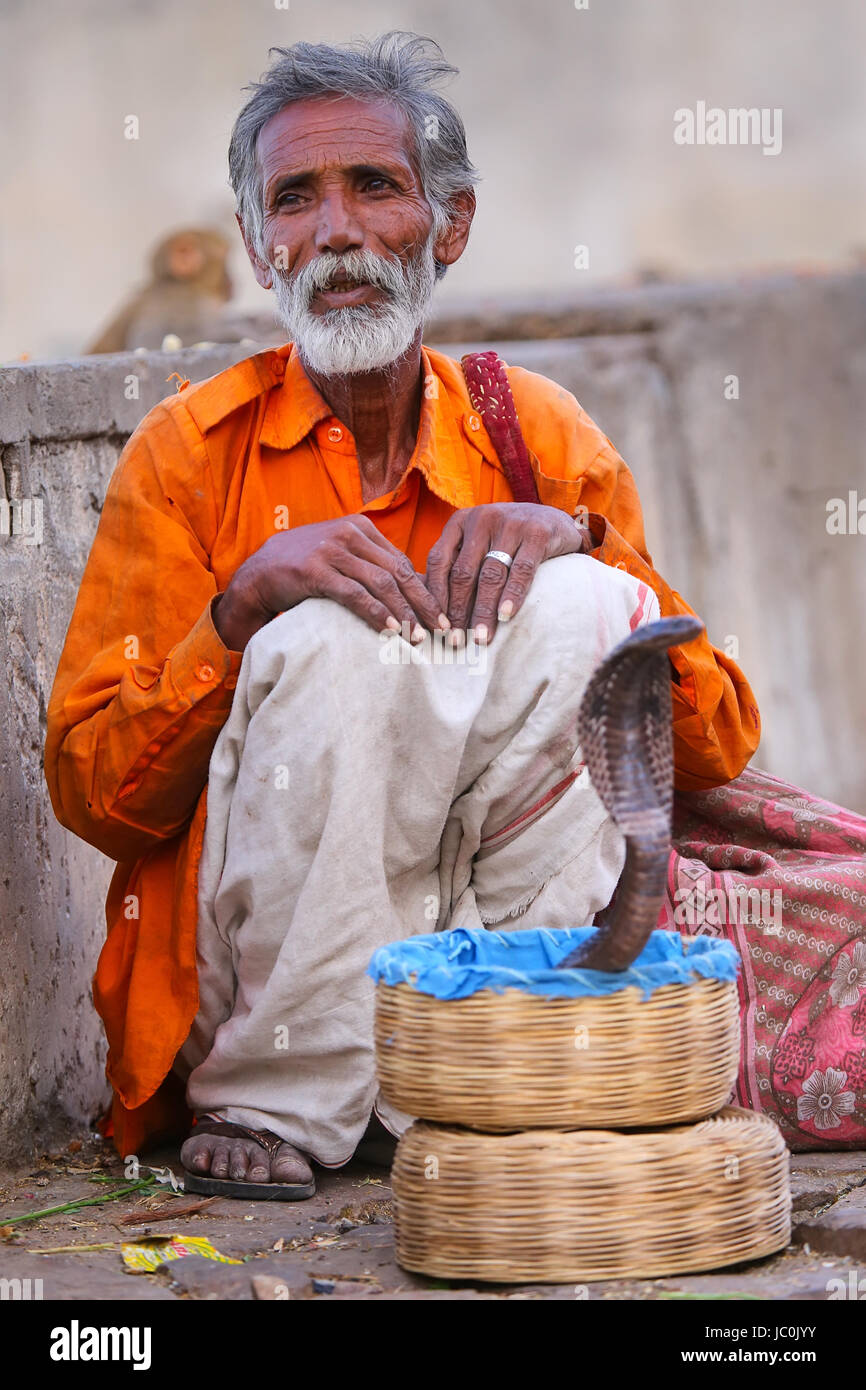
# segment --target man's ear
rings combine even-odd
[[[465,249],[476,207],[475,191],[468,189],[458,195],[454,200],[452,213],[446,230],[434,243],[433,252],[435,258],[445,266],[450,265],[457,261]]]
[[[268,290],[273,287],[273,275],[272,268],[260,258],[249,237],[240,216],[236,213],[235,215],[249,260],[252,266],[255,277],[259,285]]]

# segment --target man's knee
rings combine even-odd
[[[303,650],[326,647],[336,649],[347,646],[367,647],[374,651],[379,635],[364,622],[342,605],[328,598],[312,597],[273,618],[251,638],[249,646],[254,650],[289,649]]]
[[[641,622],[646,620],[656,599],[646,585],[625,571],[608,566],[592,557],[584,555],[568,555],[546,561],[539,568],[521,612],[540,626],[560,634],[564,632],[583,637],[589,626],[603,631],[610,639],[610,646],[625,637]]]
[[[252,637],[248,650],[251,705],[256,709],[265,698],[277,703],[301,701],[298,708],[320,710],[323,720],[327,711],[341,710],[347,718],[353,713],[363,716],[365,728],[396,719],[407,692],[405,670],[415,664],[416,652],[403,635],[377,631],[341,605],[327,598],[310,598],[274,619]]]

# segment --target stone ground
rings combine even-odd
[[[210,1200],[201,1210],[183,1215],[185,1209],[206,1200],[191,1194],[174,1194],[165,1186],[139,1190],[111,1201],[18,1224],[5,1224],[22,1214],[125,1188],[123,1164],[110,1146],[88,1134],[72,1140],[64,1151],[43,1156],[29,1170],[0,1174],[0,1279],[40,1279],[45,1300],[212,1300],[374,1298],[390,1300],[575,1299],[633,1300],[747,1298],[779,1301],[828,1299],[828,1280],[839,1279],[866,1298],[866,1152],[792,1156],[794,1228],[791,1246],[778,1256],[711,1274],[592,1284],[580,1296],[573,1285],[483,1286],[424,1278],[404,1272],[395,1262],[393,1216],[388,1169],[356,1162],[337,1172],[319,1171],[317,1197],[299,1204]],[[208,1238],[220,1253],[244,1260],[242,1264],[222,1264],[193,1256],[166,1263],[153,1273],[133,1274],[124,1269],[121,1243],[168,1234]],[[175,1149],[148,1156],[151,1165],[179,1167]]]

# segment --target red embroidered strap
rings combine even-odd
[[[529,454],[520,427],[504,363],[494,350],[463,355],[462,365],[472,404],[481,416],[517,502],[539,502]]]

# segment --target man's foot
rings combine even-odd
[[[180,1156],[185,1178],[185,1189],[189,1191],[253,1199],[298,1200],[315,1195],[315,1183],[310,1165],[305,1156],[293,1146],[267,1131],[256,1131],[232,1123],[202,1118],[182,1147]]]

